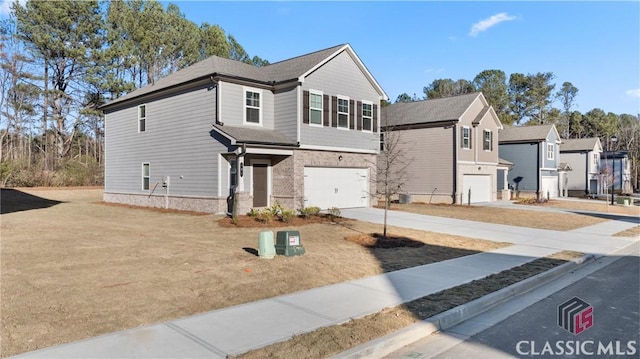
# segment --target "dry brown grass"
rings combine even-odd
[[[411,301],[400,306],[385,309],[379,312],[339,325],[321,328],[312,332],[296,336],[289,341],[278,343],[237,356],[237,359],[328,357],[402,328],[478,298],[567,262],[584,254],[576,252],[564,251],[547,257],[538,259],[526,264],[462,285]]]
[[[273,227],[242,228],[221,225],[219,216],[101,205],[101,190],[33,189],[19,191],[3,189],[0,254],[1,357],[115,331],[131,328],[329,284],[341,282],[419,264],[424,264],[501,247],[506,244],[427,232],[390,228],[393,233],[425,244],[418,248],[405,248],[395,254],[365,247],[343,239],[349,236],[377,232],[380,226],[353,221],[345,221],[339,224],[319,223],[296,226],[307,254],[297,257],[278,256],[270,261],[255,256],[259,232]],[[429,252],[418,252],[429,247]]]
[[[524,227],[564,231],[571,230],[603,222],[607,220],[593,216],[580,214],[545,212],[539,211],[477,206],[414,203],[412,204],[393,204],[391,209],[420,214],[467,220]]]
[[[640,225],[628,229],[624,231],[619,232],[615,234],[614,235],[614,236],[623,237],[640,237]]]
[[[570,209],[578,211],[582,210],[616,214],[635,216],[640,216],[640,207],[634,206],[610,205],[608,201],[594,200],[589,202],[579,201],[553,200],[545,204],[545,206],[559,208]]]

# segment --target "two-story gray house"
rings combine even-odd
[[[402,163],[395,175],[399,178],[401,169],[402,178],[400,192],[411,195],[414,201],[433,203],[471,203],[495,201],[497,197],[498,139],[498,131],[503,128],[498,116],[480,92],[457,96],[404,103],[395,103],[382,109],[383,141],[395,141],[392,157],[405,157],[397,162]],[[379,156],[379,161],[384,162],[388,154],[383,152]]]
[[[560,137],[554,125],[541,125],[539,126],[512,126],[506,127],[499,133],[499,153],[501,158],[512,163],[507,178],[509,187],[518,191],[522,195],[535,196],[539,198],[551,198],[558,197],[559,192],[558,171],[560,162],[559,153]],[[498,188],[503,188],[502,178],[498,177]]]
[[[600,140],[597,138],[567,139],[563,139],[560,148],[560,163],[568,163],[573,170],[567,173],[566,182],[566,187],[569,196],[574,196],[597,195],[603,193],[600,173],[600,156],[603,150]]]
[[[240,214],[252,208],[269,206],[277,202],[289,208],[316,206],[323,208],[370,206],[375,190],[375,161],[379,145],[379,104],[387,95],[351,47],[344,44],[259,68],[236,61],[213,56],[108,103],[102,107],[105,117],[105,178],[104,201],[111,202],[217,213],[227,212],[233,196],[237,196]]]

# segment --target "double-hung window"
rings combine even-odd
[[[483,150],[488,151],[492,151],[492,131],[488,130],[484,130],[483,143]]]
[[[554,158],[554,154],[555,150],[554,148],[554,144],[547,144],[547,156],[546,156],[548,160],[553,160]]]
[[[461,130],[461,145],[463,149],[471,149],[471,129],[468,127],[462,127]]]
[[[143,163],[142,166],[142,190],[149,190],[150,188],[150,164],[148,163]]]
[[[363,131],[372,131],[373,117],[373,105],[370,103],[364,103],[363,101],[362,106],[362,127]]]
[[[260,114],[261,116],[261,93],[247,90],[245,92],[245,122],[255,124],[261,124]]]
[[[139,105],[138,108],[138,132],[145,132],[146,130],[146,105]]]
[[[338,118],[337,125],[338,128],[342,128],[349,129],[349,99],[339,98],[337,100],[337,114]]]
[[[316,125],[322,125],[323,121],[322,117],[323,111],[323,97],[321,93],[317,93],[309,92],[309,123]]]

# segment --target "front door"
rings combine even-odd
[[[264,207],[268,206],[268,165],[264,164],[259,164],[253,163],[253,207]]]

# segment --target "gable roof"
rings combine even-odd
[[[546,140],[551,131],[555,131],[556,138],[560,139],[554,125],[539,125],[537,126],[507,126],[499,133],[499,143],[516,142],[541,142]]]
[[[402,103],[397,103],[384,107],[382,111],[383,125],[389,124],[393,126],[450,121],[456,121],[460,119],[465,112],[481,93],[476,92],[470,94],[434,99]]]
[[[581,151],[593,151],[596,146],[602,151],[602,147],[599,138],[594,138],[570,139],[563,139],[560,148],[560,152]]]
[[[205,79],[215,75],[237,78],[266,85],[271,85],[291,81],[304,81],[304,77],[342,52],[347,51],[382,97],[386,99],[387,95],[359,59],[349,44],[342,44],[261,67],[253,66],[242,62],[214,56],[208,58],[158,80],[154,83],[133,91],[126,95],[113,100],[99,108],[104,108],[136,98],[197,80]]]

